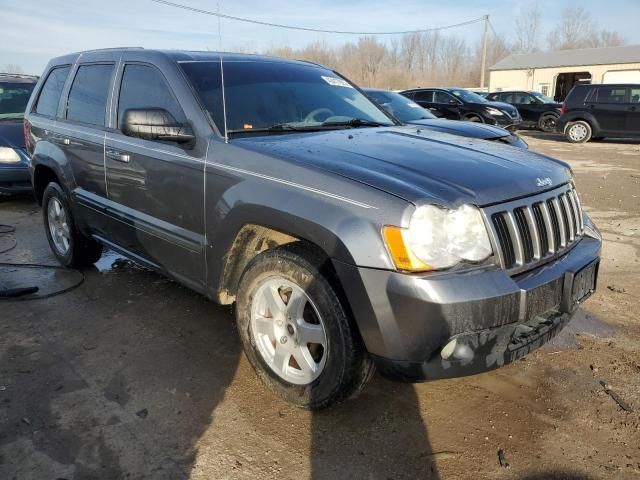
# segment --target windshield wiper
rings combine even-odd
[[[354,128],[363,127],[371,127],[392,126],[392,124],[386,123],[382,123],[364,119],[358,118],[352,118],[352,119],[341,121],[323,122],[320,126],[327,127],[334,127],[345,126]]]

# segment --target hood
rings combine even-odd
[[[502,128],[480,123],[459,121],[443,119],[424,119],[407,122],[413,125],[419,125],[432,130],[440,132],[480,139],[493,139],[505,137],[511,135],[508,131]]]
[[[567,164],[532,152],[493,142],[488,142],[451,135],[435,135],[431,132],[417,134],[416,126],[368,128],[241,138],[232,141],[236,146],[289,161],[293,161],[340,175],[384,191],[413,203],[431,201],[453,207],[466,202],[481,206],[541,192],[567,182],[572,178]]]
[[[24,149],[24,135],[22,118],[19,120],[8,120],[0,121],[0,147],[8,147]]]

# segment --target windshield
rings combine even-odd
[[[370,90],[365,90],[365,93],[388,112],[398,119],[403,122],[408,122],[425,119],[432,119],[436,118],[433,114],[419,105],[400,94],[394,92]]]
[[[473,92],[467,90],[461,89],[452,89],[448,91],[458,98],[462,99],[466,103],[487,103],[488,101],[487,99]]]
[[[556,103],[555,100],[547,96],[540,93],[534,92],[530,94],[536,98],[536,99],[542,103],[548,104],[549,103]]]
[[[364,126],[393,125],[389,117],[348,82],[331,71],[317,66],[292,63],[257,61],[225,61],[223,70],[224,86],[224,96],[221,88],[222,80],[220,61],[181,62],[180,65],[193,85],[206,109],[224,136],[224,113],[225,109],[227,134],[243,134],[262,133],[269,129],[280,132],[329,128],[347,128]]]
[[[31,83],[18,83],[2,82],[0,85],[0,119],[19,119],[23,118],[26,107],[35,84]]]

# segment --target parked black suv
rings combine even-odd
[[[44,230],[53,253],[64,266],[83,266],[99,259],[104,245],[223,304],[235,304],[236,325],[248,359],[268,387],[296,405],[318,409],[356,394],[372,376],[374,363],[385,374],[405,380],[417,381],[479,373],[512,362],[548,341],[568,323],[578,306],[595,290],[601,238],[582,208],[567,163],[500,143],[423,132],[421,126],[401,125],[337,72],[315,64],[270,57],[204,52],[165,52],[140,49],[115,49],[68,55],[51,60],[27,108],[25,125],[35,193],[43,208]]]
[[[25,109],[38,78],[33,76],[0,73],[0,194],[11,194],[31,191],[31,185],[29,171],[29,159],[25,150],[23,128],[23,120]]]
[[[558,132],[564,133],[568,141],[572,143],[582,143],[594,139],[600,139],[606,137],[629,138],[640,137],[640,84],[592,84],[588,85],[577,85],[571,90],[562,106],[562,115],[557,121],[556,128]]]
[[[551,132],[555,131],[555,124],[560,115],[561,108],[561,104],[550,98],[538,92],[532,91],[503,91],[490,93],[487,97],[488,100],[508,103],[517,108],[522,118],[522,126],[531,127],[547,132]]]
[[[518,126],[522,120],[518,110],[510,104],[490,101],[474,92],[459,88],[424,88],[420,89],[411,89],[400,93],[428,110],[438,117],[455,120],[463,120],[501,126],[510,129]]]

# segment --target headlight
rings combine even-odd
[[[9,164],[16,163],[20,163],[21,159],[17,152],[13,148],[5,147],[0,147],[0,163]]]
[[[482,216],[478,208],[470,205],[464,205],[455,210],[448,209],[433,205],[425,205],[417,208],[413,214],[408,229],[390,226],[385,227],[384,234],[387,245],[396,266],[399,270],[422,271],[449,268],[462,261],[479,262],[489,257],[493,252]]]
[[[488,113],[495,116],[501,116],[505,114],[501,111],[494,108],[488,107],[487,108],[487,113]]]

